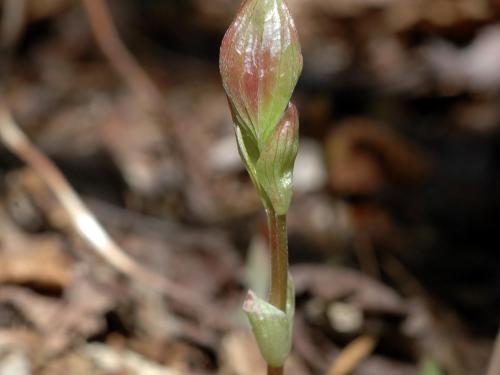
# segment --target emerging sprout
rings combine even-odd
[[[298,150],[299,128],[298,112],[290,100],[302,69],[302,58],[298,36],[295,26],[284,0],[245,0],[225,36],[220,51],[220,71],[232,115],[240,155],[259,194],[268,216],[271,253],[271,304],[249,292],[244,306],[262,355],[268,364],[268,374],[282,374],[284,362],[290,351],[294,310],[294,293],[291,279],[288,275],[288,257],[286,227],[286,218],[292,195],[293,169]]]

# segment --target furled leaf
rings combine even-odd
[[[235,125],[244,128],[243,134],[251,139],[246,142],[256,144],[261,150],[267,139],[272,133],[287,106],[302,69],[302,57],[296,28],[284,0],[246,0],[241,7],[236,18],[229,28],[223,40],[220,52],[220,68],[223,84],[232,107]]]
[[[298,150],[298,136],[299,123],[298,114],[295,106],[291,102],[287,110],[262,151],[256,165],[256,172],[258,181],[267,195],[275,212],[280,215],[286,214],[290,204],[293,188],[293,169]]]
[[[262,356],[271,367],[281,367],[285,361],[291,349],[292,337],[293,318],[295,310],[295,292],[290,275],[288,279],[287,302],[286,313],[260,298],[251,291],[248,292],[243,308],[247,315]]]

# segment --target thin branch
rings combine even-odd
[[[106,0],[81,0],[91,26],[97,44],[112,66],[126,83],[131,91],[136,94],[144,109],[149,110],[151,114],[159,115],[163,121],[170,116],[163,103],[163,96],[158,86],[130,52],[122,41],[114,23],[108,6]],[[178,127],[174,126],[169,129],[165,128],[161,131],[167,131],[172,140],[168,140],[168,146],[172,152],[171,157],[181,162],[184,157],[182,150],[177,144],[182,144],[179,139]],[[156,121],[153,126],[157,126]]]
[[[104,54],[116,70],[128,84],[132,91],[136,93],[149,104],[153,104],[153,109],[161,108],[161,93],[157,86],[126,47],[120,38],[105,0],[82,0],[86,12],[97,43]]]
[[[342,352],[338,356],[328,370],[326,375],[348,375],[358,366],[360,362],[366,358],[372,353],[376,346],[378,341],[376,337],[368,335],[364,335],[356,339],[346,346]]]
[[[162,292],[173,300],[197,310],[203,305],[207,308],[200,297],[190,290],[163,277],[142,266],[124,252],[120,247],[109,235],[79,197],[54,163],[38,150],[30,141],[14,121],[11,114],[0,98],[0,141],[14,154],[26,163],[47,185],[68,214],[75,231],[83,238],[94,251],[100,255],[119,271]]]

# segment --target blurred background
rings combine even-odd
[[[218,73],[219,44],[239,5],[237,0],[2,0],[0,22],[0,375],[171,375],[194,374],[251,375],[266,373],[240,307],[247,289],[265,290],[267,260],[265,215],[237,153],[229,111]],[[500,259],[498,226],[500,222],[500,0],[287,0],[300,33],[305,66],[293,99],[301,114],[301,145],[295,171],[295,193],[288,219],[291,269],[297,288],[294,348],[287,365],[288,374],[365,375],[472,375],[500,373],[492,355],[500,314]],[[107,241],[80,204],[63,204],[69,192],[42,155],[51,158],[84,203],[117,244]],[[11,144],[15,126],[34,143],[20,147]]]

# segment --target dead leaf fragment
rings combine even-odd
[[[30,284],[42,288],[64,290],[71,282],[73,277],[70,257],[63,252],[61,246],[63,245],[59,239],[52,236],[34,236],[30,239],[31,243],[15,252],[4,252],[0,253],[0,283],[16,284],[21,285]]]

